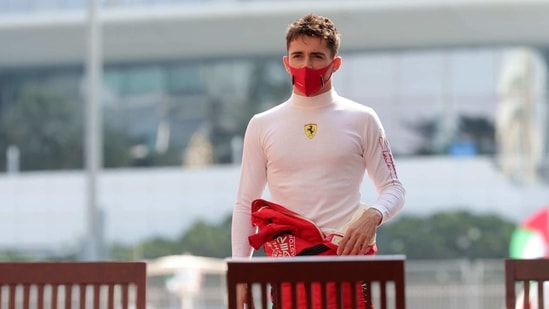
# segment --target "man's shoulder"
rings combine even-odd
[[[273,106],[272,106],[265,110],[261,112],[255,114],[254,117],[259,118],[263,118],[271,116],[284,111],[285,110],[287,105],[287,101],[286,101]]]
[[[360,103],[352,99],[346,97],[340,96],[339,95],[337,102],[342,108],[352,111],[365,113],[370,114],[375,114],[375,113],[374,109],[366,104],[362,103]]]

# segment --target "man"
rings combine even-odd
[[[247,238],[256,232],[251,223],[251,202],[262,197],[267,185],[271,196],[270,200],[291,210],[312,221],[326,234],[341,230],[345,225],[345,234],[338,244],[337,255],[362,255],[370,252],[375,245],[375,234],[378,226],[389,220],[404,206],[405,191],[397,176],[392,154],[381,123],[376,113],[368,107],[339,96],[332,87],[332,76],[341,66],[342,60],[338,53],[340,39],[338,31],[332,21],[326,17],[309,14],[297,20],[290,25],[286,33],[287,55],[283,57],[283,63],[293,82],[293,92],[287,101],[271,109],[253,116],[248,125],[244,140],[240,182],[233,214],[232,229],[232,257],[252,257],[253,250]],[[361,208],[360,187],[366,172],[377,189],[378,198],[369,208]],[[243,306],[244,287],[239,288],[240,306]]]

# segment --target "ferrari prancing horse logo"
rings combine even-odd
[[[317,124],[311,123],[304,125],[304,131],[306,136],[310,139],[314,138],[315,134],[316,136],[317,128]]]

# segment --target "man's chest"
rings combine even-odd
[[[358,133],[356,129],[343,123],[329,123],[310,121],[304,121],[281,124],[273,128],[266,134],[263,142],[263,146],[268,163],[278,166],[284,166],[297,168],[307,165],[338,164],[346,160],[361,159],[364,147],[362,136]]]

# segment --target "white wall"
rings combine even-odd
[[[134,243],[154,236],[176,238],[200,217],[215,224],[230,215],[237,188],[239,176],[239,165],[199,169],[165,168],[152,169],[108,170],[99,176],[99,200],[106,214],[105,231],[107,241],[112,242]],[[549,204],[549,186],[539,184],[521,187],[506,181],[495,168],[492,160],[480,157],[468,158],[427,157],[418,159],[396,158],[398,173],[407,188],[407,201],[403,213],[426,215],[435,212],[463,208],[476,213],[494,213],[517,222],[541,206]],[[85,178],[82,172],[34,172],[11,175],[0,175],[0,248],[13,247],[69,248],[78,245],[85,232]],[[375,192],[367,180],[363,186],[364,201],[371,204],[375,198]]]

